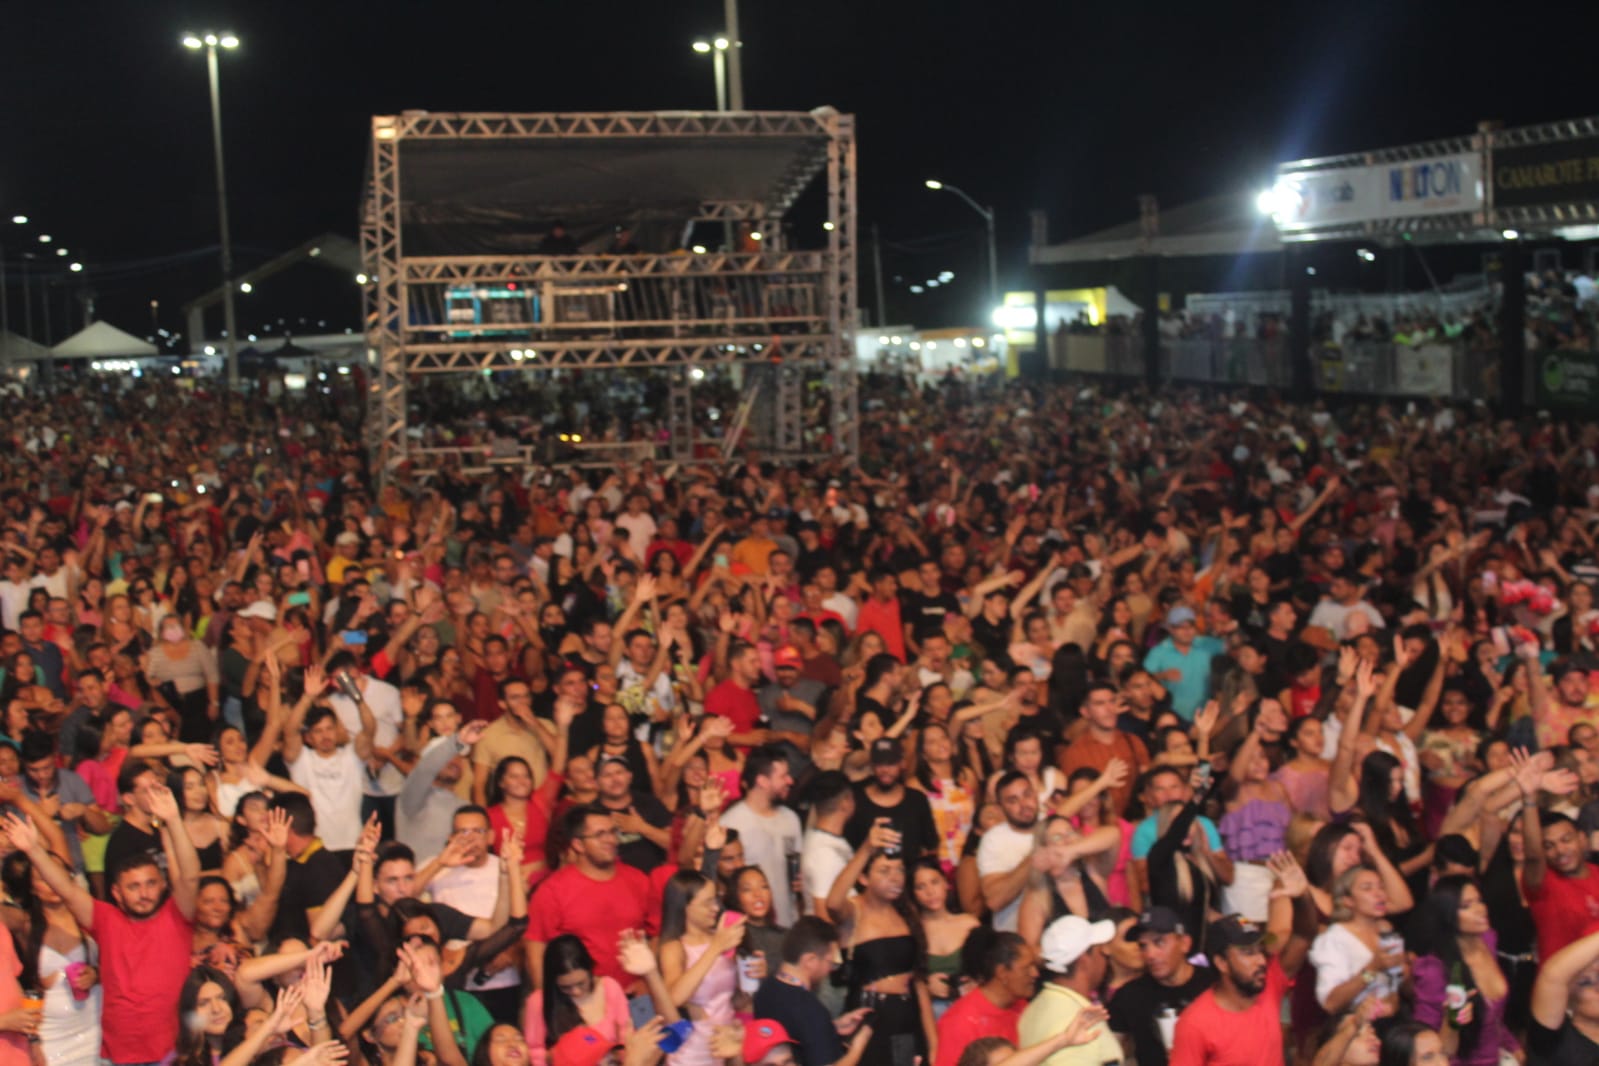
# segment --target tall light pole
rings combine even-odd
[[[728,78],[727,55],[731,47],[731,40],[725,36],[719,36],[710,41],[698,40],[693,42],[693,50],[700,54],[710,54],[713,58],[717,108],[718,112],[728,112]]]
[[[1001,305],[1001,297],[997,275],[997,251],[995,225],[995,213],[992,207],[984,207],[968,194],[956,186],[932,179],[927,179],[924,184],[930,190],[951,192],[956,195],[975,211],[984,219],[986,227],[990,301],[990,312]]]
[[[218,49],[236,49],[240,42],[236,34],[208,32],[202,34],[186,33],[181,42],[191,50],[205,49],[207,57],[221,247],[227,377],[229,388],[238,386],[237,336],[233,284],[233,262],[227,203],[220,105]]]
[[[724,0],[724,18],[726,38],[731,42],[731,54],[728,59],[729,77],[729,101],[731,110],[740,112],[744,110],[744,100],[740,52],[741,44],[738,14],[738,0]]]

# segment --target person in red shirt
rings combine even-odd
[[[178,1000],[192,964],[193,921],[198,893],[200,863],[171,790],[153,785],[149,801],[152,815],[157,819],[168,868],[173,871],[170,888],[155,855],[144,852],[127,856],[106,871],[116,905],[94,899],[44,846],[32,824],[13,815],[6,816],[4,830],[14,848],[27,854],[36,873],[62,898],[76,922],[98,942],[100,977],[104,992],[102,1015],[102,1048],[105,1059],[117,1064],[158,1062],[166,1058],[176,1047],[179,1023]]]
[[[897,596],[898,583],[894,573],[880,569],[872,577],[872,595],[861,604],[857,619],[857,633],[869,631],[877,633],[884,641],[886,650],[903,663],[906,659],[905,637],[899,600]]]
[[[624,989],[635,983],[618,961],[618,945],[623,932],[642,929],[651,937],[658,932],[650,913],[650,886],[645,873],[618,861],[619,835],[610,814],[594,806],[574,806],[563,815],[560,829],[567,848],[565,864],[540,884],[529,904],[529,924],[525,935],[527,967],[536,984],[542,981],[544,950],[549,941],[561,934],[577,935],[595,960],[595,976],[615,979]]]
[[[728,738],[729,743],[746,750],[768,742],[766,732],[757,727],[762,713],[754,690],[763,680],[759,650],[754,645],[741,643],[734,646],[728,655],[729,675],[706,695],[705,714],[726,718],[733,723],[734,731]]]
[[[1018,1043],[1018,1023],[1034,992],[1039,978],[1039,963],[1037,953],[1016,933],[979,929],[974,931],[963,950],[963,964],[971,957],[970,969],[979,980],[979,985],[956,1001],[938,1022],[938,1051],[934,1066],[955,1066],[965,1048],[983,1037],[999,1037],[1014,1045]]]
[[[1281,1005],[1308,952],[1308,941],[1293,932],[1295,902],[1308,894],[1308,882],[1296,861],[1282,853],[1268,864],[1277,878],[1267,929],[1234,915],[1209,924],[1205,947],[1217,976],[1215,984],[1191,1003],[1177,1019],[1168,1066],[1282,1066],[1285,1060]]]
[[[1599,867],[1587,861],[1588,842],[1573,820],[1562,814],[1538,809],[1535,791],[1547,765],[1523,754],[1514,756],[1519,761],[1516,782],[1522,793],[1522,822],[1525,845],[1525,857],[1522,877],[1524,894],[1537,928],[1539,957],[1546,960],[1599,925]]]

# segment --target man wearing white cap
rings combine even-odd
[[[1116,923],[1106,920],[1092,923],[1073,914],[1055,920],[1046,928],[1041,939],[1040,959],[1048,980],[1022,1014],[1018,1029],[1021,1047],[1030,1047],[1064,1032],[1082,1012],[1093,1011],[1101,1021],[1104,1013],[1091,999],[1102,985],[1108,966],[1106,946],[1116,937]],[[1101,1026],[1093,1039],[1081,1045],[1064,1048],[1045,1060],[1044,1066],[1096,1066],[1124,1061],[1121,1045],[1107,1027]]]

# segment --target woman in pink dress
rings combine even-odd
[[[663,896],[660,943],[661,972],[672,1000],[694,1023],[694,1032],[667,1060],[670,1066],[712,1066],[714,1059],[710,1049],[710,1036],[717,1026],[730,1024],[736,1019],[732,1002],[738,983],[734,952],[744,939],[744,918],[732,915],[725,923],[716,884],[697,871],[681,870],[668,881]]]

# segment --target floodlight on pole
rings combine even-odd
[[[206,32],[202,34],[187,33],[180,39],[185,47],[195,50],[203,43],[206,51],[217,191],[224,315],[227,379],[230,389],[238,385],[237,333],[234,300],[233,261],[226,192],[219,81],[218,48],[231,50],[239,47],[240,41],[235,33]]]
[[[993,207],[984,207],[963,190],[956,186],[934,179],[928,179],[924,181],[925,188],[935,191],[947,191],[956,195],[984,219],[987,236],[987,247],[990,305],[996,307],[1000,306],[1000,296],[997,266],[997,246],[995,220],[995,213]]]
[[[701,39],[694,41],[692,46],[695,52],[702,55],[708,54],[712,56],[717,108],[718,113],[728,111],[727,88],[727,64],[726,55],[728,47],[728,38],[719,36],[712,41]]]

